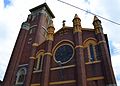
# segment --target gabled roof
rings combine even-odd
[[[43,7],[46,7],[47,11],[49,12],[53,19],[54,18],[56,17],[54,15],[48,6],[47,3],[44,3],[40,5],[29,10],[30,12],[34,11]]]

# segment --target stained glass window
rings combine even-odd
[[[20,69],[19,69],[17,73],[16,82],[15,86],[22,86],[24,82],[26,74],[26,68],[22,68]]]
[[[73,55],[73,48],[69,45],[63,45],[61,46],[56,50],[55,55],[55,60],[58,62],[64,63],[68,61],[69,59],[70,61],[70,59]]]
[[[90,60],[93,61],[95,60],[94,47],[91,43],[89,46],[90,52]]]

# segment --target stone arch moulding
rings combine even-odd
[[[83,43],[83,46],[86,47],[90,44],[97,45],[97,40],[95,38],[89,37],[91,38],[87,38]]]
[[[74,47],[74,43],[72,41],[68,40],[62,40],[57,43],[55,45],[52,50],[52,54],[53,54],[55,49],[60,45],[65,43],[70,44]]]

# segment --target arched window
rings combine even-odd
[[[26,68],[20,68],[17,73],[16,82],[15,86],[23,86],[25,80],[26,72]]]
[[[45,52],[40,52],[36,57],[34,69],[35,71],[42,70],[43,59],[44,53]]]
[[[88,52],[89,50],[90,53],[90,57],[89,55],[90,61],[92,61],[96,60],[95,57],[95,49],[93,44],[91,44],[88,46],[89,48]]]
[[[97,41],[93,38],[87,38],[89,39],[85,40],[83,44],[86,49],[87,47],[87,53],[88,51],[87,56],[88,60],[86,60],[91,62],[97,60],[96,55],[96,51],[95,46],[97,45]]]

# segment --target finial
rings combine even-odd
[[[95,14],[93,22],[94,21],[99,20]]]
[[[98,24],[102,23],[101,22],[95,14],[93,21],[93,25],[96,25],[94,24],[96,21],[100,21],[96,23]]]
[[[101,33],[103,33],[103,31],[102,27],[101,22],[96,15],[94,17],[93,24],[96,34]]]
[[[81,29],[82,29],[81,24],[81,20],[78,16],[76,13],[73,20],[73,24],[74,30],[73,29],[74,33],[78,32],[82,32]]]
[[[81,22],[81,20],[77,14],[75,14],[74,19],[79,19]]]
[[[74,18],[79,18],[77,14],[75,14]]]
[[[65,22],[67,21],[63,20],[63,27],[65,27]]]

